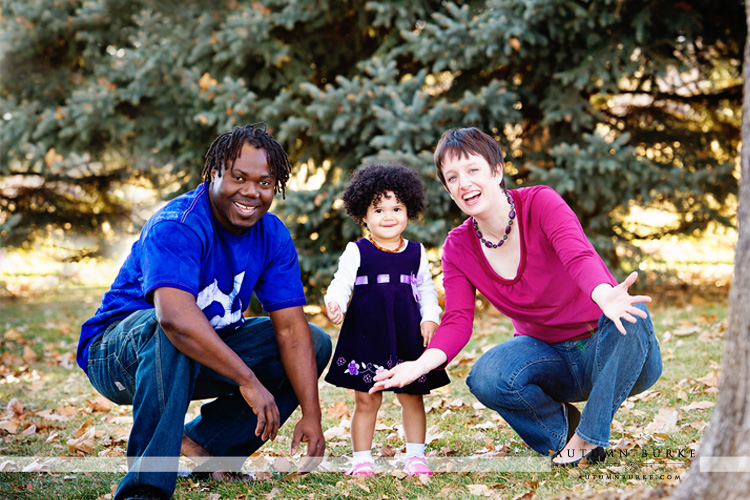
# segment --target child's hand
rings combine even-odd
[[[343,313],[341,312],[341,308],[338,303],[334,302],[329,302],[331,303],[326,304],[326,309],[327,315],[330,321],[336,325],[342,324],[343,319]]]
[[[421,324],[421,334],[423,338],[423,343],[424,347],[427,347],[435,332],[438,326],[435,322],[430,321],[426,321]]]

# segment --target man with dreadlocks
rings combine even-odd
[[[95,388],[116,404],[133,404],[133,425],[127,446],[128,472],[118,486],[115,499],[170,499],[175,489],[179,456],[181,452],[199,463],[192,474],[219,479],[234,477],[229,471],[239,471],[245,460],[268,439],[273,440],[283,423],[299,404],[303,413],[292,434],[291,453],[295,455],[301,441],[308,442],[307,457],[301,468],[314,468],[325,450],[316,380],[330,359],[331,340],[323,330],[307,322],[302,307],[305,303],[297,256],[290,234],[278,217],[268,212],[276,192],[283,193],[292,168],[285,152],[262,127],[257,124],[234,129],[218,137],[207,151],[202,185],[168,203],[148,220],[96,314],[82,325],[77,360]],[[243,318],[253,292],[270,317]],[[202,405],[200,415],[185,425],[185,415],[191,400],[217,398]]]

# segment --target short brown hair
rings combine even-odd
[[[496,165],[504,166],[503,153],[498,143],[494,138],[474,127],[466,128],[449,129],[443,133],[436,147],[434,154],[434,160],[438,177],[445,187],[446,183],[443,173],[443,166],[447,157],[464,158],[472,154],[483,157],[489,165],[494,176]],[[504,177],[500,184],[503,189],[505,189]]]

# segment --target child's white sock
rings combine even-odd
[[[410,443],[406,442],[406,458],[415,457],[424,457],[425,443]]]
[[[354,451],[353,454],[352,465],[355,466],[362,463],[367,462],[373,463],[372,457],[371,450],[367,450],[365,451],[358,451],[360,452]]]

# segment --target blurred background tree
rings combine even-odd
[[[350,171],[368,161],[399,161],[420,171],[427,189],[428,210],[406,235],[438,248],[449,230],[463,219],[435,177],[431,153],[441,133],[449,127],[476,126],[495,135],[506,152],[509,187],[546,183],[562,194],[579,216],[588,236],[615,269],[629,240],[675,234],[696,234],[712,223],[731,225],[737,188],[742,92],[742,49],[747,33],[741,0],[587,0],[497,0],[457,2],[422,0],[226,0],[222,2],[131,0],[0,0],[0,115],[0,238],[3,245],[25,245],[55,231],[89,236],[88,244],[77,247],[70,258],[96,254],[137,229],[148,214],[142,208],[192,188],[198,183],[204,155],[213,138],[233,126],[262,121],[289,152],[298,174],[285,200],[275,207],[294,235],[310,298],[323,292],[345,244],[362,234],[337,201]],[[633,206],[667,209],[676,215],[670,224],[622,224]]]

